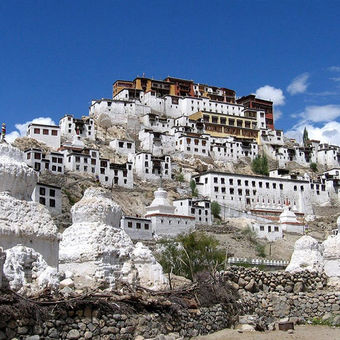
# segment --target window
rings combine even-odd
[[[34,159],[41,159],[41,154],[39,153],[35,153],[34,155]]]
[[[283,191],[283,184],[281,184],[279,186],[281,191],[282,189]]]
[[[38,128],[34,128],[34,134],[40,134],[40,129]]]
[[[47,204],[46,203],[46,201],[44,197],[40,197],[39,199],[39,203],[43,205]]]
[[[55,197],[55,190],[53,189],[51,189],[49,190],[50,194],[51,197]]]
[[[137,229],[141,229],[141,224],[142,223],[138,222],[137,221],[136,226]]]
[[[269,182],[266,182],[266,187],[268,190],[270,186]]]
[[[43,129],[43,135],[49,135],[49,130],[47,129]]]
[[[57,130],[53,130],[51,131],[53,136],[57,136],[58,135],[58,131]]]
[[[147,222],[144,227],[146,229],[144,230],[149,230],[149,224]]]
[[[78,156],[76,156],[75,161],[76,163],[80,163],[80,157]]]
[[[132,222],[130,220],[128,223],[128,228],[132,228]]]
[[[214,183],[218,183],[218,178],[216,177],[214,177]]]
[[[29,153],[27,153],[27,159],[30,159],[31,158],[31,154]]]
[[[278,226],[274,226],[274,231],[277,232],[279,231],[279,227]]]
[[[238,178],[237,183],[240,187],[241,183],[241,180],[239,179]]]
[[[229,179],[229,184],[232,185],[233,185],[233,179]]]
[[[50,199],[49,201],[50,205],[49,203],[50,207],[55,207],[55,200],[54,199]]]
[[[46,189],[42,187],[40,187],[39,192],[39,194],[45,196],[46,192]]]
[[[56,171],[56,166],[54,165],[52,165],[52,171]]]
[[[218,187],[215,186],[214,188],[214,192],[218,192]]]
[[[262,188],[262,182],[259,182],[259,187]]]
[[[264,226],[260,226],[260,231],[264,231]]]
[[[58,163],[61,164],[63,163],[63,159],[62,158],[58,158]]]

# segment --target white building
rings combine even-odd
[[[155,198],[151,204],[151,205],[146,208],[147,213],[144,217],[152,220],[152,228],[154,233],[159,236],[166,237],[174,237],[182,233],[186,233],[194,230],[195,226],[195,217],[191,216],[183,215],[179,215],[175,214],[175,207],[169,203],[167,196],[167,192],[162,188],[158,188],[158,190],[154,192]]]
[[[183,199],[173,200],[173,204],[175,208],[175,213],[181,215],[186,215],[195,217],[196,224],[207,225],[211,225],[212,223],[211,206],[211,202],[208,200],[192,198],[187,198]]]
[[[60,127],[55,125],[46,125],[40,124],[32,123],[28,125],[27,133],[27,137],[33,138],[41,142],[45,143],[45,144],[53,149],[58,149],[60,146],[61,139],[60,132]]]
[[[114,139],[109,144],[111,148],[119,154],[124,155],[135,154],[135,142],[133,141],[118,139]]]
[[[270,223],[265,222],[267,223],[254,223],[252,226],[252,230],[256,233],[257,237],[261,238],[266,239],[271,242],[274,241],[278,240],[283,238],[282,228],[281,225],[273,222],[268,222]]]
[[[194,156],[209,157],[210,145],[210,141],[208,135],[190,134],[176,134],[176,143],[175,148],[182,154]]]
[[[153,238],[152,226],[152,222],[150,219],[128,216],[123,216],[121,220],[121,228],[129,235],[132,240],[152,240]]]
[[[62,150],[64,157],[65,170],[80,172],[85,173],[92,175],[99,175],[99,151],[96,149],[83,149],[77,150],[74,148],[70,149],[66,149]]]
[[[143,129],[139,131],[140,148],[144,151],[152,153],[155,156],[160,156],[168,154],[173,153],[175,149],[175,136],[164,133],[152,131],[152,130]]]
[[[169,132],[174,125],[174,119],[154,113],[149,113],[141,117],[141,121],[145,128],[151,129],[156,132],[160,132],[162,133]]]
[[[132,162],[127,162],[123,164],[110,163],[109,160],[100,158],[99,163],[100,167],[99,169],[99,173],[98,177],[101,184],[106,187],[111,187],[115,185],[131,189],[133,186],[134,181],[133,178],[133,170],[132,166],[133,166]]]
[[[93,118],[88,117],[84,116],[80,119],[74,118],[73,115],[68,114],[61,119],[59,123],[60,129],[62,136],[67,138],[71,138],[74,136],[78,136],[92,140],[95,140],[95,127]]]
[[[137,175],[143,179],[154,180],[158,180],[161,175],[163,179],[171,179],[172,171],[171,159],[170,156],[155,157],[150,153],[146,153],[142,152],[136,154],[134,158],[134,167]]]
[[[317,162],[321,164],[325,165],[328,167],[339,167],[340,163],[340,149],[338,146],[325,144],[320,144],[319,149],[317,152]]]
[[[93,100],[91,105],[89,109],[89,115],[98,118],[100,114],[107,114],[111,117],[113,124],[126,124],[128,120],[128,117],[139,117],[151,112],[150,108],[137,102],[131,101],[120,100],[104,99],[99,100]]]
[[[259,204],[270,205],[279,205],[288,204],[292,206],[296,206],[298,211],[307,214],[313,214],[312,204],[322,204],[329,203],[329,196],[325,188],[318,184],[319,190],[312,188],[310,182],[305,180],[296,180],[258,176],[254,176],[217,172],[207,172],[200,175],[193,176],[196,182],[199,194],[225,206],[240,210],[249,210]]]
[[[37,183],[37,184],[32,194],[32,200],[37,203],[39,203],[43,205],[49,210],[52,215],[56,215],[61,214],[62,210],[62,204],[61,187],[45,184],[41,183]]]
[[[54,174],[64,174],[64,154],[57,152],[51,152],[47,154],[40,149],[36,148],[31,148],[24,151],[24,160],[28,166],[39,172],[46,171],[52,172]]]
[[[211,157],[215,160],[229,162],[238,162],[241,158],[248,157],[252,160],[258,155],[258,144],[252,140],[240,139],[234,137],[222,138],[210,137],[210,153]]]
[[[121,164],[110,163],[109,159],[100,158],[98,149],[88,149],[86,148],[77,150],[76,148],[70,148],[63,150],[65,161],[65,168],[70,171],[80,172],[94,176],[98,179],[103,186],[110,187],[116,185],[128,188],[133,188],[133,173],[132,162]]]

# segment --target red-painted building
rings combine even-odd
[[[237,103],[240,104],[244,105],[246,107],[265,111],[266,122],[267,128],[274,130],[273,106],[273,102],[271,101],[260,99],[255,97],[257,96],[253,95],[247,95],[249,96],[244,96],[238,99],[237,98]]]

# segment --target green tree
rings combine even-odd
[[[215,219],[216,218],[220,218],[221,207],[220,206],[218,202],[214,201],[211,204],[211,212]]]
[[[163,249],[158,256],[158,260],[165,272],[183,276],[192,280],[195,281],[198,273],[203,272],[208,272],[213,274],[218,270],[223,270],[226,256],[224,251],[217,248],[219,242],[213,237],[201,232],[192,232],[192,233],[178,236],[173,240],[163,241]]]
[[[308,131],[307,130],[305,126],[303,133],[303,143],[305,147],[308,143],[309,139],[308,135]]]
[[[266,156],[264,155],[262,156],[258,155],[252,162],[252,169],[254,173],[267,176],[269,175],[268,161]]]
[[[198,195],[198,191],[196,185],[196,183],[194,179],[193,178],[190,182],[190,186],[192,193],[192,197],[197,197]]]
[[[313,172],[317,172],[318,171],[317,164],[313,162],[311,163],[310,164],[310,168]]]

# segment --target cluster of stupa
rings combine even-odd
[[[64,271],[71,272],[76,276],[86,276],[94,281],[101,280],[112,286],[121,281],[138,284],[152,289],[163,288],[166,283],[161,266],[157,263],[150,250],[141,243],[134,245],[130,238],[120,226],[121,208],[111,200],[106,191],[100,188],[90,188],[86,190],[83,198],[71,208],[73,224],[61,235],[58,231],[49,212],[43,205],[31,201],[31,196],[38,179],[36,172],[27,166],[23,161],[23,155],[21,151],[5,142],[3,133],[0,144],[0,265],[3,265],[3,275],[0,279],[0,284],[8,285],[13,289],[17,290],[23,287],[56,287],[64,275]]]

